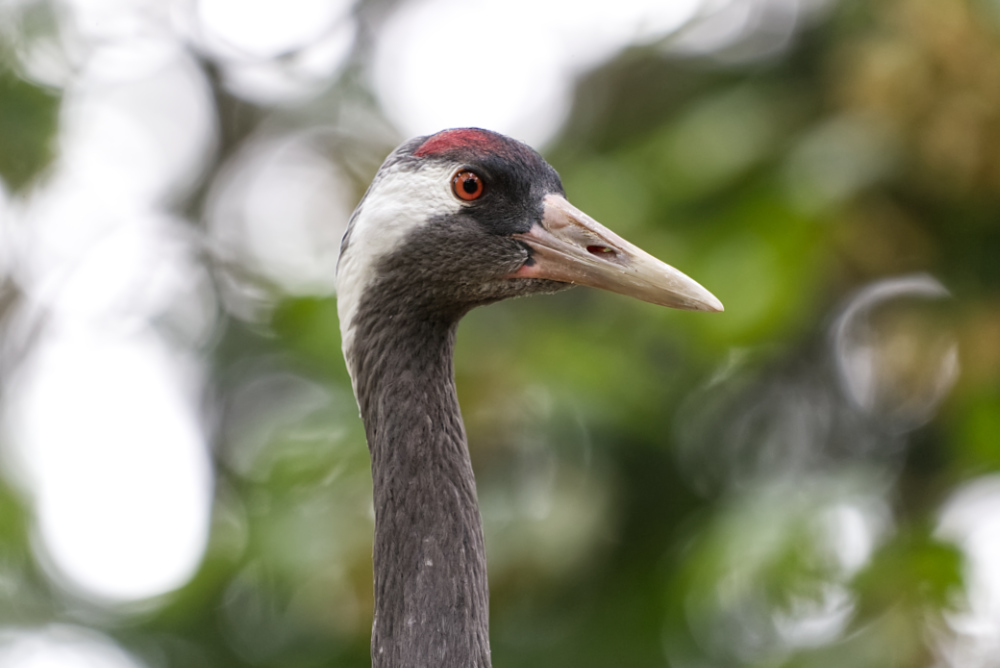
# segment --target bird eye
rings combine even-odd
[[[454,175],[452,182],[452,188],[455,195],[460,199],[466,201],[471,201],[477,199],[483,194],[484,190],[483,180],[475,173],[469,170],[461,170]]]

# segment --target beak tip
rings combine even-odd
[[[697,295],[694,308],[701,311],[708,312],[724,312],[725,308],[720,300],[712,294],[700,286],[700,294]]]

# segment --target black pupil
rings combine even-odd
[[[464,192],[471,195],[476,193],[479,187],[478,178],[472,175],[468,175],[463,179],[462,186]]]

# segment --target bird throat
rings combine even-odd
[[[375,668],[491,668],[488,632],[488,589],[483,535],[473,473],[455,388],[452,357],[458,319],[433,318],[421,313],[391,313],[379,308],[360,309],[354,323],[355,335],[347,355],[371,453],[375,523],[373,558],[375,583],[375,614],[372,636],[372,663]]]

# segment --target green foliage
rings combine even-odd
[[[54,91],[36,86],[18,77],[0,62],[0,176],[9,188],[16,190],[23,188],[45,168],[53,158],[60,96]]]

